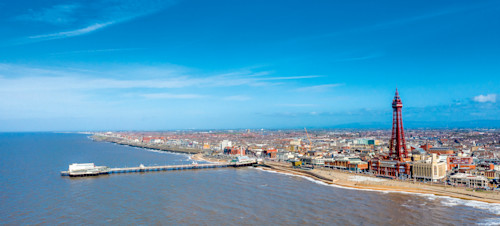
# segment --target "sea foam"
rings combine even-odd
[[[367,191],[378,192],[386,194],[391,193],[397,193],[415,195],[419,196],[424,197],[430,200],[434,200],[439,199],[442,205],[451,207],[460,205],[488,211],[492,213],[500,216],[500,204],[490,203],[472,200],[467,200],[445,196],[439,196],[432,194],[427,194],[411,192],[402,191],[380,190],[376,190],[361,188],[346,187],[334,184],[328,184],[306,176],[301,175],[297,175],[290,173],[278,172],[271,170],[265,170],[261,168],[256,168],[269,173],[273,173],[303,178],[307,180],[317,184],[339,188],[353,190],[358,190]],[[500,225],[500,218],[490,218],[486,225]],[[494,223],[496,224],[489,224]]]

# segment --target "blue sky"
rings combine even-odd
[[[171,1],[98,0],[90,1],[0,1],[0,131],[107,130],[148,130],[181,129],[329,127],[348,123],[391,123],[391,103],[395,88],[399,88],[404,105],[403,116],[407,122],[451,122],[499,119],[500,109],[497,95],[500,90],[500,2],[496,1],[288,1]]]

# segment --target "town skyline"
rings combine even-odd
[[[54,1],[40,3],[26,1],[1,3],[0,36],[0,131],[78,131],[129,130],[301,128],[390,128],[391,114],[390,104],[396,88],[400,89],[406,128],[498,128],[500,109],[497,99],[500,81],[498,32],[500,4],[495,1],[424,1],[416,3],[359,1],[350,3],[323,1],[312,4],[299,1],[248,2],[158,1],[144,3],[137,1],[97,1],[90,3],[83,1]]]

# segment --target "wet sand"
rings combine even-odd
[[[427,194],[431,194],[441,196],[446,196],[468,200],[472,200],[490,203],[496,203],[500,204],[500,192],[490,191],[472,191],[465,188],[422,183],[418,182],[393,180],[389,179],[380,178],[364,174],[359,174],[325,168],[317,168],[310,170],[306,170],[294,168],[289,164],[274,162],[265,162],[263,170],[268,170],[280,173],[286,173],[295,175],[304,176],[329,184],[350,188],[380,191],[386,191]],[[227,162],[227,160],[212,158],[200,154],[192,155],[192,159],[223,163]]]
[[[500,203],[500,192],[486,191],[472,191],[465,188],[437,185],[426,184],[417,182],[403,181],[379,178],[363,174],[350,173],[326,168],[318,168],[310,170],[295,169],[288,164],[272,162],[266,162],[261,169],[309,177],[326,183],[344,187],[369,190],[402,192],[426,194],[432,194],[440,196],[447,196],[462,199],[480,201],[490,203]]]

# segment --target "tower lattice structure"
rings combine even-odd
[[[403,161],[409,157],[406,145],[403,126],[402,115],[401,111],[403,106],[402,102],[399,96],[398,90],[396,89],[395,97],[392,104],[393,112],[393,117],[392,134],[390,144],[390,158],[394,160]]]

